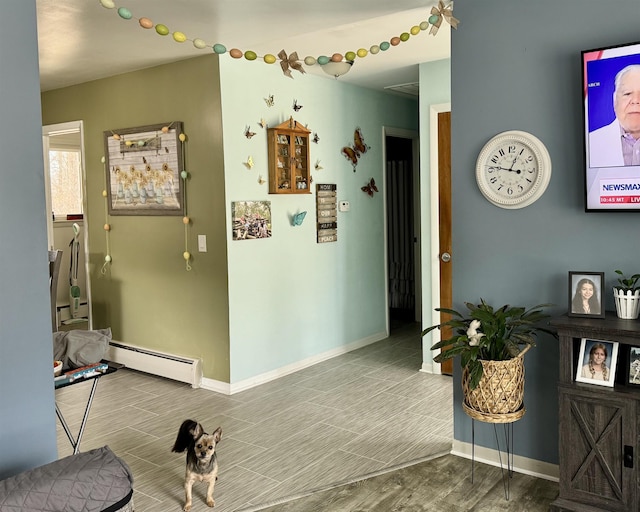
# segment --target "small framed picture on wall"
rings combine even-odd
[[[618,357],[618,343],[612,341],[598,340],[583,338],[581,341],[580,352],[578,360],[576,376],[576,381],[603,386],[614,387],[615,374]]]
[[[604,318],[605,314],[602,298],[602,292],[604,281],[604,272],[569,271],[568,276],[568,316],[579,317]]]

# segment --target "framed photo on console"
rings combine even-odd
[[[629,356],[626,367],[626,384],[630,386],[640,386],[640,347],[630,346],[629,349]]]
[[[604,272],[569,271],[568,276],[568,316],[575,317],[604,318],[605,314],[602,297],[602,291],[604,283]]]
[[[582,338],[581,343],[576,375],[576,381],[603,386],[614,387],[616,368],[618,357],[618,342]]]

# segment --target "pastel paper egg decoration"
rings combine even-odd
[[[120,7],[117,12],[120,17],[127,20],[132,18],[132,14],[130,10],[126,8],[122,7]]]
[[[177,31],[173,33],[173,37],[174,41],[181,43],[186,41],[187,39],[186,35],[184,33]]]
[[[207,46],[205,41],[199,38],[197,38],[193,40],[193,44],[195,48],[199,49],[203,49]]]
[[[149,29],[153,28],[153,21],[148,18],[144,17],[139,19],[139,24],[142,28]]]
[[[157,24],[155,27],[156,32],[160,35],[165,36],[169,34],[169,30],[167,26],[162,24]]]

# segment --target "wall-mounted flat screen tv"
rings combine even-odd
[[[583,51],[582,56],[584,108],[583,113],[585,160],[586,172],[585,179],[586,211],[640,211],[640,42]]]

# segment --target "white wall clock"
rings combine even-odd
[[[487,200],[498,207],[510,209],[522,208],[531,204],[541,197],[549,183],[552,169],[550,156],[544,144],[536,137],[529,133],[522,131],[513,130],[500,133],[490,139],[484,146],[479,154],[476,165],[476,179],[481,192]]]

